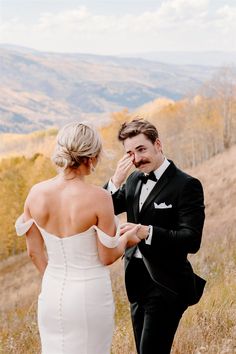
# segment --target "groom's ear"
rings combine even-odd
[[[156,147],[161,147],[162,149],[162,144],[159,138],[156,138],[155,143],[154,141],[154,145],[158,146]]]
[[[163,149],[162,144],[159,138],[157,138],[154,143],[154,145],[157,149],[158,151],[163,152]]]

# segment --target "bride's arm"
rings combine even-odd
[[[99,236],[97,239],[99,257],[101,261],[104,265],[108,265],[113,263],[120,257],[122,256],[126,248],[135,245],[142,240],[136,236],[140,225],[135,225],[132,229],[123,234],[119,239],[118,245],[113,248],[109,248],[103,245],[99,239]],[[116,233],[116,229],[114,211],[112,199],[109,193],[103,190],[102,193],[97,201],[98,205],[97,211],[98,225],[97,223],[98,228],[111,237],[115,237]]]
[[[40,273],[42,275],[43,275],[48,263],[47,257],[44,245],[44,242],[40,232],[36,226],[34,223],[26,233],[26,238],[27,252],[33,263],[36,267]],[[27,201],[26,201],[24,209],[24,221],[26,221],[30,219],[31,218],[29,206]]]

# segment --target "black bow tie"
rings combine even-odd
[[[157,179],[153,171],[149,174],[145,175],[146,174],[141,174],[139,177],[143,184],[146,184],[148,180],[148,179],[152,180],[156,182],[157,180]]]

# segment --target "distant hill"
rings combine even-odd
[[[148,102],[161,97],[177,100],[195,91],[208,79],[212,76],[216,69],[211,67],[173,65],[136,58],[124,58],[86,54],[60,54],[41,52],[25,48],[1,45],[0,50],[1,59],[0,64],[0,132],[11,132],[24,133],[62,125],[66,122],[77,119],[90,119],[100,123],[109,119],[110,112],[121,110],[126,107],[131,111]]]
[[[135,55],[131,55],[131,57],[135,57],[142,58],[148,60],[163,62],[170,64],[181,65],[192,65],[211,66],[218,67],[225,66],[236,65],[236,51],[227,52],[223,51],[161,51],[159,52],[150,52],[144,53],[140,52]]]

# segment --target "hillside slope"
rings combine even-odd
[[[6,158],[12,156],[17,156],[22,155],[30,157],[36,153],[40,153],[50,157],[55,145],[55,138],[57,134],[58,130],[53,128],[43,131],[37,131],[27,134],[20,134],[0,133],[0,158]]]
[[[54,126],[59,126],[70,120],[90,118],[95,120],[95,116],[100,119],[108,119],[107,113],[121,110],[125,107],[131,110],[145,103],[160,97],[167,97],[173,99],[179,99],[198,88],[208,79],[212,76],[217,68],[196,66],[181,66],[161,63],[135,58],[123,58],[82,54],[57,54],[34,51],[27,51],[19,47],[7,48],[0,45],[0,74],[1,78],[0,91],[0,132],[16,132],[21,133],[39,130]]]
[[[233,146],[232,148],[214,157],[193,169],[191,169],[190,173],[199,177],[205,188],[206,216],[205,234],[204,239],[206,240],[210,235],[219,237],[218,241],[231,230],[236,230],[236,146]]]
[[[236,304],[235,300],[236,286],[236,248],[235,243],[236,233],[236,146],[189,171],[193,175],[201,179],[204,187],[206,206],[206,220],[201,250],[196,255],[190,256],[196,271],[207,279],[206,291],[200,303],[188,310],[183,319],[175,341],[173,354],[184,353],[192,354],[199,353],[217,354],[228,353],[233,353],[236,347],[236,314]],[[25,346],[23,352],[24,340],[19,335],[19,331],[30,329],[33,334],[26,336],[34,352],[38,351],[37,329],[35,321],[35,312],[36,296],[40,287],[40,278],[25,254],[8,259],[0,264],[0,273],[1,293],[0,302],[1,316],[6,319],[1,332],[9,335],[14,343],[13,347],[16,353],[32,353]],[[117,327],[113,342],[114,354],[133,353],[133,343],[129,336],[130,330],[128,307],[124,296],[122,260],[120,260],[111,266],[113,286],[117,305]],[[3,342],[5,346],[4,353],[10,353],[7,348],[9,343],[3,334]]]

